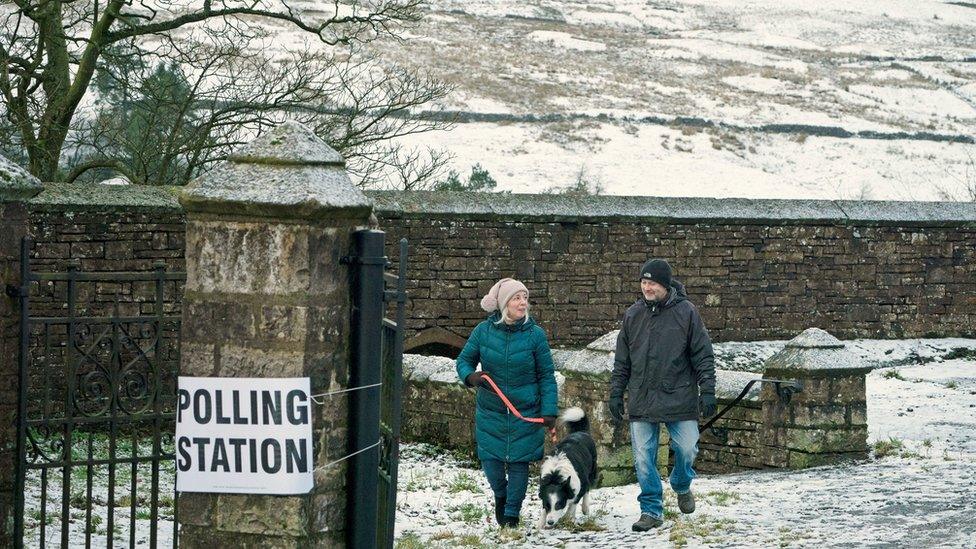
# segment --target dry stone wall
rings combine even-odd
[[[367,194],[374,200],[381,227],[388,232],[388,255],[397,258],[396,242],[404,236],[411,242],[408,266],[407,349],[412,350],[411,337],[436,328],[465,338],[484,316],[478,300],[498,278],[511,276],[523,280],[532,292],[533,312],[556,346],[580,346],[617,327],[624,311],[637,297],[637,269],[649,256],[669,259],[716,341],[785,339],[814,324],[841,338],[973,337],[976,324],[976,205],[965,203],[916,203],[791,200],[699,199],[635,197],[571,197],[539,195],[375,191]]]
[[[174,188],[122,186],[86,186],[62,184],[47,184],[43,192],[30,201],[29,235],[33,243],[30,252],[32,270],[36,272],[64,272],[69,263],[75,264],[80,272],[128,271],[151,272],[156,262],[163,262],[169,271],[185,271],[185,215],[174,194]],[[153,314],[154,282],[102,282],[95,284],[78,284],[79,314],[100,315],[110,314],[117,305],[121,314]],[[67,283],[46,282],[33,288],[31,298],[32,315],[63,315]],[[164,314],[180,314],[183,292],[183,282],[171,281],[164,284]]]
[[[475,409],[473,390],[462,385],[457,378],[452,359],[406,354],[404,361],[406,381],[403,405],[403,441],[434,444],[472,458],[476,458],[476,446],[473,434]],[[613,355],[598,347],[577,351],[553,351],[559,385],[559,409],[575,406],[582,407],[590,419],[591,432],[597,444],[601,486],[616,486],[636,482],[628,424],[615,425],[611,420],[606,401]],[[722,473],[762,468],[763,446],[760,439],[762,408],[759,398],[759,388],[755,387],[739,405],[702,435],[695,469],[704,473]],[[760,375],[737,372],[719,371],[717,393],[720,406],[732,401],[747,381]],[[673,461],[669,456],[667,430],[662,428],[658,460],[660,470],[664,475]],[[547,452],[551,451],[551,443],[547,440]]]

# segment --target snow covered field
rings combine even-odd
[[[595,490],[592,518],[579,517],[578,524],[540,532],[532,526],[502,531],[493,524],[491,493],[480,471],[424,445],[407,446],[401,466],[397,532],[399,547],[471,546],[476,547],[645,547],[649,546],[772,547],[834,546],[847,547],[969,547],[976,545],[976,524],[971,517],[976,501],[976,340],[849,341],[857,352],[884,365],[868,375],[868,422],[875,455],[869,461],[843,466],[815,468],[797,472],[775,471],[703,476],[694,483],[699,508],[694,515],[678,515],[673,493],[666,489],[666,523],[661,529],[649,534],[632,534],[630,524],[637,518],[637,485]],[[763,357],[777,343],[739,344],[727,355]],[[522,515],[530,518],[538,507],[531,486]]]
[[[971,199],[967,187],[976,187],[976,145],[972,145],[976,116],[976,4],[935,0],[866,1],[696,0],[579,2],[574,0],[489,1],[433,0],[426,19],[402,41],[376,44],[383,57],[432,73],[456,87],[443,108],[468,113],[506,115],[496,121],[471,121],[463,115],[453,130],[412,136],[405,143],[446,149],[456,155],[455,167],[464,173],[474,163],[482,163],[507,191],[534,192],[571,183],[582,169],[587,179],[601,183],[609,194],[775,198]],[[545,122],[528,120],[527,115],[554,115],[561,118]]]

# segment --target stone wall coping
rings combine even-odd
[[[43,187],[40,181],[26,170],[0,154],[0,202],[23,201],[35,196],[42,191]]]
[[[235,152],[209,172],[191,181],[180,195],[180,202],[187,211],[250,216],[296,219],[339,218],[366,218],[372,209],[372,202],[350,181],[341,156],[305,126],[289,121],[278,126]]]
[[[454,360],[446,357],[417,355],[404,353],[403,358],[403,369],[405,379],[416,382],[430,382],[461,386],[456,373]],[[578,351],[566,350],[554,350],[553,354],[557,372],[557,383],[561,386],[566,375],[578,373],[600,377],[609,383],[611,371],[602,367],[602,359],[608,354],[583,349]],[[757,373],[722,370],[716,370],[716,396],[721,399],[731,400],[737,396],[749,381],[763,377]],[[748,401],[758,401],[760,392],[760,384],[755,384],[743,400]],[[599,367],[585,367],[579,365],[589,363],[595,359],[600,360]],[[612,354],[609,354],[609,364],[612,369]]]
[[[845,344],[824,330],[817,328],[808,328],[787,343],[782,350],[770,357],[765,364],[765,374],[772,376],[777,373],[806,375],[812,373],[819,376],[834,375],[841,373],[845,375],[870,371],[873,367],[862,357],[848,350]]]
[[[165,186],[81,184],[58,183],[45,183],[42,192],[27,202],[32,209],[42,210],[133,211],[150,212],[150,211],[180,213],[183,211],[176,197],[181,187]]]
[[[449,218],[471,220],[578,222],[583,221],[630,221],[639,220],[651,222],[684,221],[730,221],[752,224],[774,221],[802,224],[826,224],[937,225],[976,225],[976,202],[931,202],[820,200],[623,196],[590,196],[578,197],[561,195],[430,191],[367,191],[365,195],[372,199],[378,216],[390,218]]]
[[[763,375],[758,373],[715,369],[716,379],[716,397],[719,399],[731,400],[738,396],[747,384],[754,379],[760,379]],[[752,386],[749,391],[743,399],[745,401],[758,401],[760,396],[761,384],[756,383]]]
[[[552,354],[556,369],[565,372],[605,378],[608,382],[612,372],[614,359],[614,353],[586,348],[579,350],[553,350]]]
[[[459,384],[454,360],[446,357],[419,355],[404,353],[402,365],[404,378],[411,381],[429,381]]]

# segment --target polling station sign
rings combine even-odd
[[[309,378],[223,378],[179,377],[176,439],[177,490],[187,492],[213,492],[286,495],[308,493],[313,485],[313,471],[310,385]]]

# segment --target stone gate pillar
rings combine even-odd
[[[843,342],[821,329],[809,328],[787,343],[783,350],[769,358],[765,364],[764,379],[799,380],[802,390],[790,396],[788,403],[778,395],[774,384],[764,382],[761,393],[763,420],[761,439],[764,443],[762,454],[764,465],[774,467],[802,468],[867,457],[866,374],[872,369],[864,360],[847,350]]]
[[[29,221],[26,202],[44,188],[34,176],[0,155],[0,292],[0,351],[0,547],[13,547],[15,462],[16,456],[16,426],[19,384],[19,350],[20,312],[17,295],[8,295],[6,289],[8,285],[15,288],[20,286],[20,249],[21,239],[28,234]]]
[[[181,374],[192,376],[241,377],[310,377],[313,394],[347,387],[349,328],[349,278],[339,259],[348,253],[351,231],[366,227],[372,209],[369,200],[349,180],[342,157],[301,124],[287,122],[238,151],[211,172],[192,182],[180,197],[187,214],[186,258],[187,276],[183,310]],[[346,462],[315,471],[313,491],[304,496],[270,496],[186,493],[179,495],[180,546],[189,549],[200,547],[338,547],[344,545]],[[346,455],[347,400],[341,398],[313,408],[314,461],[316,468]]]

